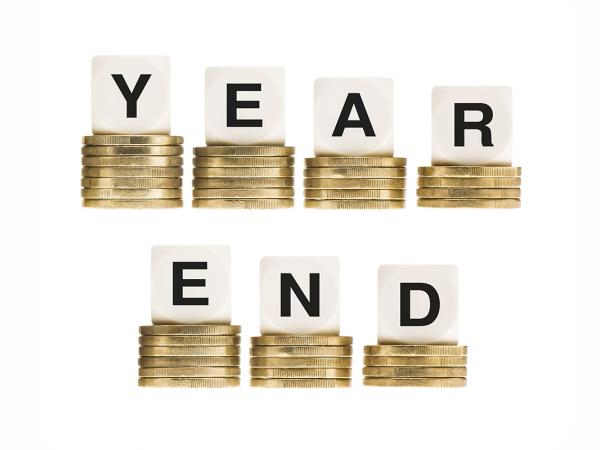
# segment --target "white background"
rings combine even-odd
[[[81,449],[132,448],[322,448],[490,448],[598,449],[598,289],[598,208],[594,193],[598,171],[598,55],[597,10],[574,2],[444,2],[322,1],[317,4],[274,1],[184,2],[133,2],[105,0],[91,3],[4,1],[0,5],[0,118],[3,197],[0,294],[0,448]],[[298,160],[312,153],[312,80],[322,76],[392,76],[395,81],[396,155],[409,157],[409,195],[406,210],[370,212],[311,211],[297,206],[294,210],[253,212],[196,210],[190,207],[191,146],[203,145],[204,68],[209,65],[285,65],[287,144],[297,146]],[[233,246],[233,322],[242,325],[245,345],[258,331],[258,259],[265,255],[338,255],[342,263],[342,333],[355,336],[355,377],[352,389],[295,391],[249,389],[245,375],[242,388],[227,390],[154,390],[137,388],[137,326],[150,323],[150,246],[172,244],[227,244]],[[186,136],[186,207],[180,210],[146,211],[87,210],[80,207],[80,137],[90,132],[90,67],[93,54],[167,54],[172,57],[173,133]],[[469,386],[465,389],[376,389],[361,386],[361,346],[376,342],[376,276],[378,264],[447,263],[459,265],[461,300],[460,342],[469,345]],[[520,210],[468,211],[416,209],[414,194],[416,166],[428,164],[430,155],[430,96],[433,85],[512,85],[514,97],[514,163],[523,166],[523,205]]]

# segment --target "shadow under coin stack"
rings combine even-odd
[[[183,158],[182,137],[166,135],[93,135],[83,137],[82,158],[82,194],[84,207],[113,208],[169,208],[182,207],[181,181]]]
[[[234,387],[240,385],[240,326],[232,325],[151,325],[140,327],[139,370],[138,385],[142,387],[180,387],[193,388]]]
[[[251,387],[292,388],[326,388],[351,387],[352,345],[352,337],[316,335],[265,335],[257,337],[252,337],[250,353]]]
[[[304,173],[305,177],[304,181],[305,207],[321,209],[380,209],[403,208],[405,204],[406,159],[398,157],[372,156],[353,157],[349,156],[317,156],[305,159],[306,167]]]
[[[235,146],[211,146],[194,148],[193,191],[192,207],[205,208],[273,209],[293,207],[294,187],[294,148],[285,146]]]
[[[417,205],[423,207],[446,208],[519,208],[521,192],[521,167],[480,166],[430,166],[428,167],[419,167],[418,172]]]
[[[363,373],[364,377],[363,383],[367,386],[406,387],[466,387],[466,379],[467,347],[454,345],[372,345],[363,347],[365,352]]]

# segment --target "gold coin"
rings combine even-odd
[[[250,357],[250,367],[279,368],[311,367],[316,368],[347,368],[352,367],[352,358],[348,357]]]
[[[141,368],[179,368],[188,367],[192,368],[201,367],[225,367],[240,366],[240,356],[208,356],[206,357],[144,357],[138,358],[138,363]]]
[[[365,386],[376,386],[399,387],[462,387],[466,386],[466,378],[364,378],[363,382]]]
[[[118,209],[116,208],[131,209],[146,209],[169,208],[178,208],[183,206],[183,201],[179,199],[139,199],[134,200],[112,199],[83,199],[83,206],[85,207]]]
[[[139,344],[143,346],[219,346],[240,345],[240,336],[219,336],[209,335],[207,336],[141,336],[139,339]]]
[[[87,145],[82,147],[82,155],[87,156],[122,156],[126,155],[151,156],[178,156],[183,154],[183,147],[178,145],[168,146],[95,146]]]
[[[466,367],[363,367],[363,375],[367,377],[401,378],[415,378],[446,377],[466,377],[467,373]]]
[[[204,324],[199,324],[197,325],[155,325],[141,326],[139,330],[141,335],[152,336],[157,336],[161,335],[168,336],[189,335],[191,336],[196,335],[200,336],[211,335],[233,335],[241,333],[241,327],[238,325]]]
[[[375,156],[371,157],[328,157],[324,156],[320,157],[305,158],[305,163],[306,167],[402,167],[406,166],[406,158],[394,157],[379,157]]]
[[[293,207],[293,199],[224,199],[196,199],[198,198],[192,200],[192,206],[196,208],[217,208],[240,209],[274,209],[289,208]]]
[[[193,198],[290,198],[294,196],[294,188],[257,188],[255,189],[193,189]]]
[[[446,187],[450,188],[454,187],[493,188],[511,188],[520,187],[521,183],[521,177],[418,177],[418,187],[437,187],[442,188]]]
[[[405,191],[402,189],[393,190],[387,189],[376,190],[358,189],[305,189],[304,192],[305,198],[314,199],[332,199],[336,200],[343,199],[402,199],[405,197]]]
[[[181,367],[179,368],[140,368],[138,371],[140,377],[210,377],[230,377],[239,376],[241,371],[239,367]]]
[[[127,155],[125,156],[82,156],[82,165],[90,167],[103,167],[108,166],[123,167],[127,167],[131,166],[136,167],[175,167],[183,165],[183,158],[179,156],[133,156]]]
[[[159,199],[163,198],[168,199],[182,199],[182,189],[115,189],[93,188],[83,188],[81,191],[82,197],[88,199]]]
[[[175,346],[171,347],[157,346],[143,346],[139,347],[139,355],[142,356],[240,356],[240,347],[232,345],[230,346]]]
[[[170,146],[183,144],[183,137],[166,135],[93,135],[91,136],[83,136],[83,145],[106,146],[130,146],[135,145]]]
[[[304,176],[308,178],[391,178],[406,177],[406,171],[405,167],[393,168],[355,167],[341,168],[328,167],[326,168],[310,168],[304,169]]]
[[[285,379],[263,378],[254,378],[250,380],[250,387],[279,388],[332,388],[351,387],[351,380],[347,378],[335,379],[336,378],[320,379],[303,379],[299,378],[295,379]]]
[[[335,357],[352,356],[352,346],[310,346],[254,346],[250,348],[250,356],[267,356],[278,357],[293,356],[297,357],[304,356],[331,357]]]
[[[464,366],[467,362],[467,356],[364,356],[364,364],[367,366],[444,366]]]
[[[82,187],[89,188],[116,189],[173,189],[182,187],[182,182],[181,178],[82,178],[81,183]]]
[[[207,168],[203,167],[197,167],[193,169],[193,177],[238,177],[242,178],[247,177],[293,177],[294,173],[294,167],[240,167],[222,168],[211,167]]]
[[[431,166],[427,167],[419,167],[418,170],[419,175],[433,177],[517,177],[521,175],[521,167],[515,167],[481,166]]]
[[[405,200],[351,200],[347,199],[341,200],[322,200],[306,199],[304,203],[305,208],[326,209],[399,209],[405,207]]]
[[[82,167],[82,177],[100,177],[104,178],[133,177],[179,177],[183,175],[183,169],[180,167]]]
[[[192,159],[194,167],[288,167],[294,165],[294,157],[196,157]]]
[[[294,187],[294,177],[275,177],[273,178],[194,178],[192,183],[194,188],[199,189],[252,189],[275,188]]]
[[[304,178],[304,187],[308,189],[404,189],[406,184],[406,178],[336,178],[332,179],[326,178]]]
[[[293,379],[296,378],[351,378],[351,368],[250,368],[250,377],[259,378]]]
[[[210,146],[206,147],[196,147],[193,149],[194,155],[202,157],[207,156],[259,157],[285,157],[294,155],[295,151],[294,147],[280,146]]]
[[[521,194],[521,190],[518,188],[417,188],[417,196],[424,198],[481,198],[485,199],[498,198],[519,198]]]
[[[268,346],[272,345],[277,346],[311,346],[315,345],[320,346],[348,346],[352,345],[353,337],[345,336],[313,335],[264,335],[251,338],[251,344],[254,346]]]
[[[194,378],[138,378],[138,386],[143,387],[168,387],[172,388],[176,387],[191,388],[213,388],[236,387],[240,386],[240,381],[238,377],[215,378]]]
[[[467,346],[449,345],[399,345],[390,344],[388,345],[370,345],[364,346],[364,351],[365,355],[396,356],[463,356],[467,354]]]
[[[442,208],[502,208],[500,209],[509,208],[519,208],[521,204],[520,199],[439,199],[417,198],[417,206],[423,207]]]

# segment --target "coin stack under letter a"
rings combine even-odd
[[[432,166],[418,168],[417,205],[423,207],[446,208],[519,208],[521,203],[521,167],[512,167],[512,93],[510,87],[435,87],[432,94]]]
[[[152,325],[140,327],[139,350],[139,387],[178,387],[199,388],[240,386],[240,326],[231,325],[230,284],[230,255],[228,246],[155,246],[152,250]]]
[[[182,191],[183,137],[170,135],[170,64],[167,56],[95,56],[92,62],[92,136],[83,137],[82,158],[82,190],[83,206],[105,208],[170,208],[182,206]]]
[[[203,208],[277,209],[292,207],[294,194],[294,148],[285,145],[284,111],[284,73],[281,67],[210,67],[206,69],[205,92],[205,115],[206,147],[194,147],[193,192],[192,207]]]
[[[393,80],[386,78],[322,78],[316,80],[314,88],[314,150],[316,156],[305,160],[304,181],[304,207],[322,209],[379,209],[404,208],[405,202],[406,158],[393,157]]]
[[[367,386],[408,387],[466,387],[467,347],[458,345],[458,278],[456,266],[389,265],[380,267],[378,275],[378,345],[368,345],[364,347],[363,383]]]
[[[250,384],[254,387],[295,388],[324,388],[347,387],[351,386],[352,348],[352,337],[339,336],[339,260],[334,257],[263,257],[260,269],[260,310],[261,336],[252,337],[250,353]]]

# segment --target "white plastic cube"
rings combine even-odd
[[[152,323],[157,324],[229,324],[231,320],[230,277],[230,249],[226,246],[153,246],[151,254],[151,271]]]
[[[284,92],[284,71],[282,67],[207,67],[205,75],[205,132],[207,145],[285,145]]]
[[[95,56],[92,61],[92,130],[94,134],[170,134],[170,62],[168,56]]]
[[[442,265],[384,265],[379,267],[378,278],[378,343],[383,344],[443,344],[454,345],[458,343],[458,271],[456,266]]]
[[[432,165],[467,165],[512,166],[512,89],[508,87],[435,87],[432,92]]]
[[[362,156],[366,155],[393,156],[393,80],[389,78],[320,78],[315,81],[314,88],[314,151],[317,156],[337,155],[342,156]]]
[[[338,335],[340,316],[339,259],[335,257],[266,257],[262,258],[260,268],[260,326],[262,334],[307,334]]]

